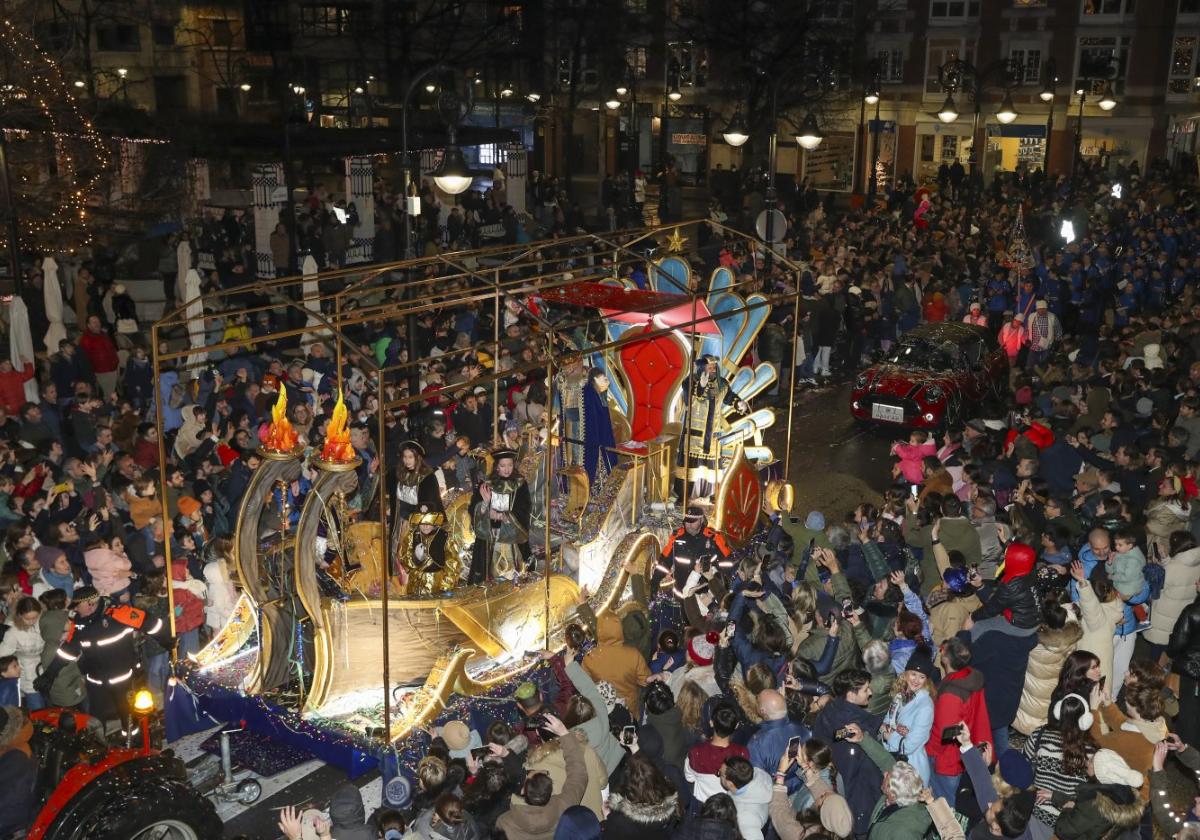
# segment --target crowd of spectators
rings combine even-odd
[[[520,838],[676,837],[685,840],[780,838],[1074,838],[1197,834],[1188,778],[1200,767],[1200,506],[1195,478],[1200,441],[1200,305],[1195,299],[1197,222],[1191,194],[1162,165],[1146,172],[1084,170],[1076,181],[1020,176],[959,196],[893,188],[875,208],[842,212],[803,199],[785,203],[789,252],[810,267],[795,277],[707,231],[696,237],[698,275],[724,263],[759,289],[801,292],[801,346],[791,347],[791,307],[775,310],[752,355],[804,380],[853,371],[920,322],[973,319],[1011,341],[1011,392],[1003,411],[900,444],[888,491],[847,511],[784,511],[734,564],[698,563],[679,604],[668,586],[571,629],[566,651],[545,653],[537,677],[515,690],[516,719],[445,720],[416,766],[410,801],[367,819],[353,789],[340,790],[323,831],[333,837]],[[321,444],[341,373],[367,509],[381,461],[373,436],[378,401],[364,359],[390,364],[407,357],[405,325],[372,322],[354,327],[342,370],[319,341],[270,341],[211,355],[198,379],[170,369],[154,382],[141,335],[117,330],[119,291],[97,280],[83,284],[83,328],[48,357],[0,363],[0,519],[5,521],[0,691],[19,706],[86,704],[78,673],[63,668],[45,697],[33,684],[81,589],[162,614],[173,586],[179,652],[195,651],[232,606],[229,531],[257,460],[258,437],[281,388],[304,443]],[[548,415],[544,370],[505,377],[496,406],[492,389],[452,390],[387,418],[389,446],[415,436],[452,484],[472,482],[469,451]],[[416,321],[421,390],[465,383],[485,370],[545,360],[546,346],[533,340],[530,301],[505,301],[499,359],[470,347],[491,334],[490,313],[450,303]],[[563,247],[550,240],[543,247],[546,270],[589,276],[612,272],[608,253]],[[251,323],[209,312],[209,335],[231,342],[267,335],[278,323],[266,312]],[[156,691],[166,681],[167,651],[146,644],[140,663]],[[1024,271],[1012,269],[1015,222],[1022,217],[1032,261]],[[280,828],[300,837],[299,816],[286,812]],[[157,387],[165,439],[158,441],[153,414]],[[23,397],[30,377],[39,385],[36,401]],[[452,280],[448,299],[469,285]]]

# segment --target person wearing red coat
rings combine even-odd
[[[33,362],[26,360],[20,371],[16,370],[12,361],[6,359],[0,362],[0,401],[11,417],[19,414],[20,409],[28,400],[25,395],[24,386],[25,382],[33,379],[35,372]]]
[[[171,571],[175,620],[175,631],[178,642],[177,656],[182,657],[199,651],[199,628],[205,623],[205,605],[206,587],[203,582],[192,578],[188,570],[187,554],[183,554],[172,557]]]
[[[87,318],[86,329],[78,341],[89,362],[105,397],[114,392],[118,377],[119,359],[116,347],[109,335],[105,332],[99,318],[94,315]]]
[[[960,638],[953,637],[943,643],[940,662],[945,676],[938,687],[930,736],[925,748],[932,766],[931,787],[935,796],[944,796],[949,801],[953,801],[963,769],[958,741],[946,729],[965,722],[978,743],[986,741],[991,745],[992,731],[984,694],[984,679],[982,673],[969,667],[971,655],[970,646]]]

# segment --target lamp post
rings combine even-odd
[[[1074,151],[1071,170],[1071,180],[1075,180],[1082,155],[1082,132],[1084,108],[1089,87],[1098,81],[1107,80],[1105,88],[1096,104],[1105,112],[1111,111],[1117,105],[1111,80],[1117,68],[1117,56],[1111,55],[1096,60],[1086,65],[1081,61],[1079,86],[1076,90],[1079,100],[1074,139]]]
[[[769,269],[774,251],[774,214],[777,198],[775,178],[777,151],[778,95],[781,83],[790,74],[782,73],[773,80],[770,91],[770,132],[768,140],[768,166],[765,202],[767,210],[765,237],[767,247],[766,256],[766,265]],[[823,135],[817,123],[815,115],[809,110],[805,116],[795,138],[798,145],[807,152],[816,149],[823,140]]]
[[[875,109],[873,127],[873,131],[867,132],[871,139],[871,157],[870,168],[864,173],[867,180],[864,183],[869,202],[873,201],[877,188],[876,170],[878,161],[878,136],[881,130],[880,119],[880,107],[882,86],[881,71],[881,66],[877,58],[869,63],[870,79],[864,91],[862,109],[865,110],[865,105],[873,105]],[[862,111],[860,109],[860,122],[862,122]]]
[[[1042,172],[1045,176],[1049,177],[1049,166],[1053,126],[1053,115],[1058,79],[1055,59],[1051,57],[1046,64],[1046,79],[1042,89],[1039,93],[1039,98],[1048,105],[1048,110]]]
[[[1004,90],[1003,100],[995,115],[1001,124],[1008,124],[1014,121],[1019,115],[1012,103],[1011,90],[1016,84],[1016,63],[1008,59],[1002,59],[980,70],[973,63],[960,59],[953,59],[938,67],[938,83],[946,93],[946,99],[937,114],[941,121],[948,124],[957,120],[959,113],[953,97],[956,92],[966,95],[973,104],[972,145],[968,164],[973,175],[983,162],[978,149],[977,137],[984,83],[993,76]]]

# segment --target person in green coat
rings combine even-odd
[[[846,724],[846,741],[860,744],[866,754],[883,772],[882,794],[872,811],[867,840],[907,840],[923,837],[934,823],[924,802],[933,800],[931,793],[927,793],[918,771],[907,762],[896,760],[879,741],[863,732],[857,724]]]
[[[59,671],[46,698],[50,706],[69,708],[78,706],[86,698],[86,688],[83,676],[76,663],[71,662]],[[40,664],[44,668],[54,660],[62,643],[70,619],[66,609],[45,610],[39,619],[39,629],[45,643]]]
[[[922,550],[921,567],[922,571],[921,596],[925,597],[943,581],[933,553],[933,523],[939,523],[938,539],[948,553],[956,550],[961,552],[967,566],[979,566],[982,559],[981,542],[975,527],[964,514],[963,504],[957,497],[951,496],[943,499],[940,517],[931,517],[929,524],[922,526],[917,516],[918,503],[916,499],[906,498],[905,532],[908,545]]]

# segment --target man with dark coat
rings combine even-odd
[[[969,644],[971,651],[971,667],[982,674],[987,688],[985,696],[993,739],[998,754],[1002,754],[1008,745],[1008,729],[1015,718],[1020,702],[1030,653],[1038,642],[1037,627],[1016,627],[1000,615],[987,620],[973,623],[970,628],[960,631],[958,637]]]
[[[812,736],[831,746],[835,764],[845,784],[844,795],[854,815],[855,835],[868,834],[873,809],[878,799],[883,779],[881,771],[862,749],[837,736],[848,723],[856,723],[868,734],[876,735],[883,717],[869,714],[864,708],[871,698],[871,674],[859,669],[849,669],[839,674],[833,681],[833,699],[829,700],[814,721]]]

